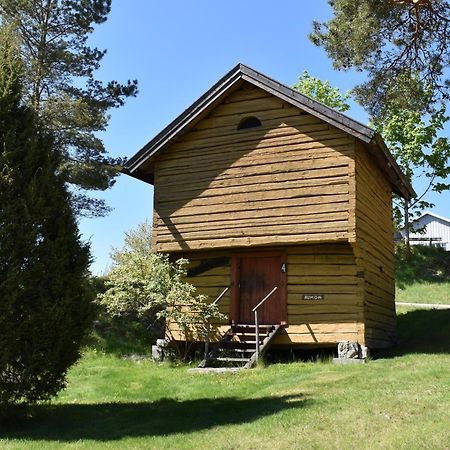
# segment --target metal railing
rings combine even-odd
[[[252,309],[255,315],[255,323],[256,345],[256,360],[260,359],[259,358],[260,349],[259,336],[259,309],[279,287],[276,286]]]
[[[210,344],[210,340],[211,326],[210,320],[208,320],[207,325],[205,341],[205,351],[204,358],[207,359],[209,351]],[[212,303],[212,305],[216,305],[222,298],[226,293],[229,290],[230,286],[227,286],[222,292]]]

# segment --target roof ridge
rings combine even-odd
[[[407,180],[379,134],[371,128],[352,118],[269,77],[240,62],[239,62],[209,89],[125,163],[124,172],[140,179],[139,168],[182,133],[189,129],[190,125],[201,119],[201,114],[208,112],[208,108],[212,107],[230,92],[228,91],[241,80],[245,81],[302,110],[345,132],[362,141],[373,154],[377,147],[385,159],[386,171],[393,186],[397,187],[399,193],[406,198],[410,198],[416,195],[408,180]]]
[[[377,133],[376,130],[360,121],[353,118],[347,114],[327,105],[324,103],[298,91],[290,86],[281,82],[258,71],[244,64],[240,63],[238,65],[243,67],[250,73],[255,73],[264,78],[272,82],[277,84],[281,87],[290,90],[292,94],[299,97],[308,102],[314,103],[319,105],[331,113],[337,113],[342,116],[346,117],[348,120],[358,124],[359,125],[375,135]]]

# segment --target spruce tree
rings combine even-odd
[[[21,65],[18,47],[14,42],[11,31],[0,27],[0,413],[5,413],[11,405],[48,399],[64,387],[66,371],[79,358],[80,342],[92,318],[92,303],[85,293],[85,277],[89,261],[89,250],[87,245],[80,242],[77,226],[69,203],[70,199],[62,173],[58,171],[61,157],[50,135],[39,126],[34,112],[22,104]]]

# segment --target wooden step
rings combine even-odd
[[[244,368],[249,368],[254,366],[256,362],[256,329],[254,324],[235,324],[229,329],[216,344],[215,347],[201,363],[199,367],[203,368],[216,365],[225,365],[228,363],[240,363],[244,365]],[[279,325],[262,325],[258,328],[260,339],[259,338],[260,356],[262,356],[267,350],[281,326]]]
[[[255,350],[256,342],[257,341],[231,341],[233,342],[226,343],[222,343],[219,345],[219,349],[224,349],[228,350],[237,349]]]
[[[234,347],[223,348],[223,347],[218,350],[221,353],[228,352],[233,353],[231,352],[240,353],[253,353],[255,350],[255,348],[246,348],[248,349],[242,348],[232,348]]]
[[[281,325],[275,325],[272,330],[268,333],[266,337],[264,338],[262,346],[260,346],[259,356],[262,357],[266,352],[270,346],[276,335],[281,328]],[[257,362],[257,357],[256,350],[252,355],[248,362],[247,362],[243,368],[248,369],[254,366]]]
[[[246,358],[228,357],[219,357],[215,358],[216,361],[231,362],[243,362],[248,363],[246,362],[250,361],[250,358]]]
[[[249,330],[247,331],[235,331],[234,335],[237,336],[255,336],[256,334],[256,330]],[[259,330],[259,334],[262,335],[266,335],[269,333],[265,330]]]
[[[232,342],[250,343],[256,343],[256,337],[254,334],[253,336],[241,337],[239,337],[239,341],[234,341]],[[260,335],[259,338],[259,342],[261,343],[267,335]]]
[[[243,333],[253,332],[253,334],[256,330],[256,327],[253,325],[245,325],[247,326],[241,325],[236,325],[232,327],[233,332],[236,333],[245,332]],[[263,332],[267,332],[273,328],[273,325],[267,326],[263,325],[259,325],[259,331],[265,333]]]
[[[232,345],[241,346],[245,346],[251,344],[255,345],[256,343],[256,336],[252,335],[254,336],[248,336],[238,340],[231,340],[225,343],[221,343],[220,346],[224,345],[223,344],[227,347],[234,346]],[[260,340],[259,338],[260,343],[269,335],[260,335]]]
[[[244,330],[240,331],[238,330],[234,332],[234,335],[254,335],[256,334],[256,330],[254,329]],[[263,329],[265,330],[259,330],[259,334],[267,334],[271,331],[269,330],[267,330]]]

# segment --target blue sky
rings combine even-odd
[[[304,70],[319,78],[330,80],[331,84],[345,91],[364,79],[364,75],[356,72],[336,72],[323,50],[314,46],[307,37],[313,20],[326,20],[331,17],[331,10],[326,0],[305,1],[241,0],[214,1],[206,0],[183,1],[179,0],[113,0],[112,11],[108,21],[96,28],[92,36],[91,44],[109,50],[97,75],[99,79],[124,81],[137,78],[139,82],[139,95],[129,100],[123,108],[112,111],[110,125],[102,137],[110,155],[130,157],[236,64],[242,62],[287,85],[292,85]],[[82,238],[89,241],[94,259],[91,269],[94,274],[103,274],[110,264],[109,254],[112,247],[122,247],[124,231],[135,228],[141,222],[152,217],[153,187],[122,174],[110,190],[100,195],[114,209],[107,217],[79,220]],[[447,193],[433,199],[436,204],[435,213],[450,217],[450,195]],[[349,115],[364,123],[369,118],[359,106],[353,104]]]

